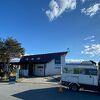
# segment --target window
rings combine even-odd
[[[97,75],[97,69],[85,69],[85,75]]]
[[[64,68],[63,71],[63,73],[66,73],[73,74],[73,69],[71,68]]]
[[[61,69],[61,67],[54,67],[57,69]]]
[[[80,73],[80,69],[78,68],[74,68],[73,74],[79,74]]]
[[[55,64],[55,68],[57,69],[61,69],[61,65],[59,64]]]
[[[97,75],[97,69],[91,69],[90,72],[91,75]]]
[[[81,68],[80,69],[80,74],[84,74],[83,75],[85,74],[85,69]]]
[[[84,68],[80,69],[80,74],[87,75],[97,75],[97,69],[91,69],[87,68]]]
[[[40,68],[38,69],[43,68],[43,66],[39,66],[36,68]]]
[[[68,73],[68,68],[64,68],[63,71],[63,73]]]
[[[63,73],[76,74],[89,75],[97,75],[97,69],[93,69],[85,68],[64,68],[63,71]]]
[[[59,56],[55,58],[55,64],[61,64],[61,56]]]

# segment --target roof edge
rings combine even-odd
[[[45,55],[49,54],[47,55],[52,54],[67,54],[68,52],[69,51],[65,51],[63,52],[58,52],[48,53],[40,54],[36,54],[32,55],[34,54],[30,55],[24,55],[24,57],[35,56],[41,55]]]

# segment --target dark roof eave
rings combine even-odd
[[[58,52],[56,53],[52,53],[44,54],[32,55],[24,56],[20,59],[20,63],[47,63],[54,59],[56,58],[54,57],[63,56],[61,55],[65,55],[69,52]],[[36,59],[32,61],[31,59],[33,58]],[[40,60],[35,60],[38,58],[40,58]],[[26,60],[27,59],[29,60]]]
[[[45,64],[49,62],[47,62],[20,62],[20,64]]]

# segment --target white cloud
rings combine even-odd
[[[84,47],[84,51],[83,51],[80,53],[88,55],[93,56],[100,56],[100,44],[93,44],[89,45],[85,45]]]
[[[93,35],[91,36],[89,36],[84,39],[85,40],[92,40],[96,37]]]
[[[81,0],[83,4],[86,0]]]
[[[89,41],[93,42],[96,40],[92,39]]]
[[[82,3],[94,1],[96,0],[81,0]]]
[[[91,17],[92,16],[93,16],[99,12],[100,10],[100,3],[98,3],[88,8],[84,8],[80,11],[85,14],[86,14],[86,15]]]
[[[50,21],[51,21],[60,16],[64,11],[69,10],[74,10],[76,7],[76,0],[51,0],[50,5],[49,3],[49,7],[50,9],[46,11],[46,15],[48,16]]]

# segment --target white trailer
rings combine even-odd
[[[99,73],[98,69],[96,65],[90,62],[86,63],[82,62],[83,63],[70,63],[65,65],[67,66],[62,66],[61,75],[61,83],[66,86],[70,88],[68,89],[74,90],[72,91],[76,91],[80,89],[81,88],[87,89],[89,90],[93,90],[100,91],[100,86],[99,77]]]

